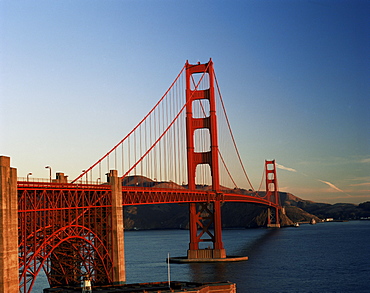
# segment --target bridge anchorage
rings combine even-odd
[[[110,284],[123,284],[126,280],[125,271],[123,206],[134,205],[175,203],[189,204],[189,226],[190,242],[186,257],[169,259],[174,262],[244,261],[247,257],[228,257],[222,240],[221,205],[226,202],[243,202],[261,205],[268,207],[267,227],[279,227],[280,206],[275,161],[265,161],[266,192],[244,191],[238,188],[226,163],[226,156],[230,151],[223,152],[218,143],[220,120],[220,111],[216,111],[220,104],[216,104],[216,95],[220,101],[237,155],[241,161],[230,128],[215,75],[212,60],[204,64],[186,64],[163,97],[135,128],[103,157],[71,182],[63,173],[57,173],[56,179],[37,181],[17,177],[17,170],[10,167],[10,158],[0,156],[0,228],[2,235],[0,239],[0,292],[14,293],[19,292],[31,292],[37,276],[43,269],[51,287],[80,285],[82,280],[88,276],[93,285]],[[227,140],[221,131],[222,145]],[[242,165],[245,177],[249,180]]]

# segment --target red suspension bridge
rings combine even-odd
[[[268,210],[267,226],[279,228],[279,200],[275,165],[275,161],[265,161],[264,175],[266,191],[262,192],[253,188],[243,165],[233,136],[211,60],[204,64],[191,64],[187,62],[167,91],[153,108],[132,131],[100,159],[76,178],[69,182],[63,173],[57,173],[55,178],[45,182],[39,182],[16,179],[16,169],[10,167],[10,158],[0,156],[0,171],[1,181],[0,198],[2,205],[0,226],[3,235],[0,245],[1,292],[31,292],[34,282],[42,269],[46,273],[50,286],[78,285],[84,275],[89,274],[94,284],[117,284],[125,282],[124,236],[123,231],[123,206],[132,205],[175,203],[188,203],[190,240],[187,259],[226,259],[226,253],[222,240],[221,204],[225,202],[247,202],[266,206]],[[211,244],[211,249],[203,249],[200,244],[204,242]],[[241,188],[248,186],[249,192]]]

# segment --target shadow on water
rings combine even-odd
[[[206,282],[229,281],[233,282],[236,275],[240,275],[241,272],[245,271],[248,266],[248,261],[242,261],[240,262],[231,262],[209,263],[192,263],[188,265],[188,275],[191,280],[197,282]],[[242,246],[235,249],[233,255],[244,256],[256,256],[263,247],[268,243],[270,244],[279,233],[279,229],[266,229],[257,233],[245,234],[243,233],[238,237],[245,238],[245,242]],[[238,239],[239,244],[242,239]],[[225,246],[227,247],[227,242]]]
[[[272,228],[270,229],[266,229],[266,233],[263,234],[259,237],[255,238],[244,246],[240,251],[240,254],[249,256],[257,254],[262,247],[267,243],[271,243],[273,240],[281,231],[280,229]]]

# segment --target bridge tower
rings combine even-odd
[[[279,196],[277,178],[276,173],[276,169],[275,160],[269,161],[265,160],[265,171],[266,193],[266,199],[271,202],[277,204],[279,204]],[[268,210],[267,227],[280,227],[279,212],[279,208],[275,207],[269,207]]]
[[[226,252],[223,245],[222,238],[221,211],[221,198],[219,178],[218,151],[218,144],[217,123],[213,63],[211,59],[208,63],[192,65],[186,62],[186,125],[187,147],[188,187],[191,191],[196,189],[196,169],[199,164],[209,164],[212,178],[212,191],[217,194],[215,201],[207,203],[189,203],[190,231],[190,240],[188,254],[188,259],[222,258],[226,258]],[[197,129],[208,129],[210,145],[210,151],[196,152],[195,147],[194,134]],[[202,103],[209,103],[209,116],[201,118],[194,117],[193,112],[194,101],[198,100]],[[199,88],[197,84],[192,86],[193,74],[202,74],[201,78],[209,88]],[[212,242],[213,247],[208,249],[199,249],[199,242]],[[213,225],[213,233],[209,229]]]

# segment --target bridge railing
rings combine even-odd
[[[50,182],[50,179],[48,178],[33,178],[29,177],[31,178],[23,177],[17,177],[17,181],[28,182]]]
[[[51,182],[49,178],[40,178],[28,177],[30,178],[24,177],[17,177],[17,181],[20,182],[27,182],[34,183],[32,182],[41,183],[55,183],[57,182],[56,179],[52,179]],[[78,184],[95,185],[107,184],[107,182],[103,182],[100,180],[90,181],[83,179],[77,180],[79,181],[74,182],[74,184]],[[72,180],[67,180],[67,183],[72,183]]]

